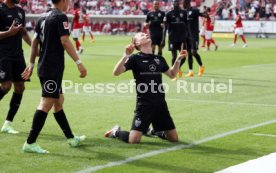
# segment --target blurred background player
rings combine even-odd
[[[163,47],[165,46],[166,35],[167,29],[168,31],[168,43],[169,43],[168,47],[172,54],[172,65],[173,65],[177,57],[177,51],[182,51],[186,46],[185,42],[186,40],[186,36],[188,32],[186,23],[187,23],[187,12],[181,9],[179,4],[179,0],[173,0],[173,10],[169,11],[166,15],[164,19],[164,24],[163,35],[161,43],[162,48]],[[182,77],[182,72],[179,68],[178,75],[180,77]],[[185,61],[184,58],[180,64],[180,68],[182,68],[181,67]],[[176,78],[172,80],[176,80],[178,78]]]
[[[206,26],[206,17],[202,17],[201,19],[202,21],[199,35],[200,35],[202,39],[202,43],[201,47],[204,48],[206,43],[205,33],[206,31],[205,24]],[[203,6],[203,13],[206,13],[207,7],[205,6]]]
[[[135,115],[133,119],[131,131],[122,131],[118,125],[115,126],[110,130],[105,133],[105,137],[115,138],[131,144],[140,143],[143,133],[146,133],[151,123],[155,131],[155,132],[164,131],[164,138],[172,142],[178,142],[178,135],[173,121],[168,110],[168,107],[165,98],[164,89],[162,85],[162,72],[172,79],[175,77],[179,69],[180,64],[183,58],[188,54],[185,50],[181,51],[175,62],[170,69],[165,59],[161,56],[156,55],[152,55],[151,40],[148,34],[142,33],[141,32],[134,35],[133,39],[133,43],[127,46],[124,55],[114,67],[113,73],[116,77],[129,70],[132,70],[135,80],[137,88],[136,87],[137,94]],[[135,48],[141,52],[131,55]],[[152,83],[154,83],[153,87],[150,87]],[[140,86],[148,86],[146,87],[138,87]]]
[[[17,134],[19,132],[12,128],[11,124],[20,106],[24,90],[25,90],[25,81],[21,76],[21,74],[24,70],[26,66],[22,46],[22,38],[29,45],[31,45],[31,40],[25,28],[25,14],[24,10],[16,5],[19,3],[19,0],[4,0],[2,4],[0,4],[0,84],[1,82],[0,91],[0,101],[8,93],[13,85],[14,87],[14,91],[10,103],[10,107],[7,115],[6,120],[2,128],[1,127],[1,132],[13,134]]]
[[[42,94],[40,102],[34,115],[32,126],[28,137],[22,149],[25,152],[39,153],[44,154],[49,152],[40,147],[36,142],[37,138],[45,123],[49,111],[53,108],[55,118],[67,139],[67,143],[72,147],[76,147],[80,145],[80,142],[84,140],[86,136],[75,136],[72,132],[63,108],[64,98],[61,86],[65,65],[64,50],[66,50],[69,55],[75,62],[80,73],[80,77],[85,77],[87,73],[85,68],[79,58],[70,40],[69,24],[67,16],[63,13],[67,10],[70,0],[52,0],[54,8],[38,20],[33,40],[29,65],[22,74],[23,79],[29,79],[32,74],[35,62],[36,54],[40,48],[40,55],[38,65],[38,74],[40,81],[42,90]]]
[[[76,2],[75,1],[74,6],[73,20],[72,27],[73,25],[72,35],[73,39],[75,42],[76,49],[78,54],[81,54],[83,51],[83,49],[80,42],[79,43],[79,38],[83,25],[83,21],[81,12],[79,8],[79,4],[80,3]]]
[[[210,49],[210,45],[213,44],[215,45],[215,52],[218,48],[218,45],[217,45],[212,37],[213,31],[214,31],[215,17],[211,14],[211,10],[208,6],[207,11],[206,27],[205,39],[206,37],[207,45],[207,49],[205,50],[209,51]]]
[[[83,11],[83,31],[82,40],[84,43],[85,38],[86,37],[84,36],[89,34],[91,38],[91,41],[94,42],[94,38],[91,28],[91,24],[89,16],[86,12],[85,8]]]
[[[243,34],[243,29],[242,18],[240,14],[238,9],[235,10],[236,14],[236,20],[234,26],[234,43],[229,46],[234,47],[236,44],[237,39],[237,35],[239,35],[241,38],[243,42],[244,43],[243,48],[246,48],[248,46],[246,42],[246,40]]]
[[[186,38],[188,38],[186,44],[187,44],[188,56],[189,73],[185,76],[188,77],[192,77],[194,76],[193,67],[193,56],[194,56],[199,65],[199,69],[198,74],[201,77],[204,72],[205,68],[203,64],[200,56],[198,53],[199,35],[199,17],[207,17],[207,15],[202,13],[195,7],[191,7],[190,2],[190,0],[184,0],[183,5],[184,8],[187,12],[187,24],[189,36]]]
[[[152,46],[153,54],[155,54],[155,49],[157,45],[158,47],[158,55],[162,55],[162,48],[161,44],[163,31],[163,22],[165,14],[164,12],[159,9],[160,2],[157,0],[156,0],[153,2],[154,8],[154,10],[148,13],[146,18],[145,27],[149,27],[150,35],[152,42]]]

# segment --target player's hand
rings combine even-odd
[[[33,67],[34,66],[30,65],[29,66],[25,68],[25,69],[21,75],[22,79],[27,80],[29,80],[32,75],[33,71]]]
[[[15,23],[15,22],[14,20],[8,31],[8,33],[12,36],[17,34],[22,28],[22,24],[18,25]]]
[[[87,76],[87,71],[83,64],[82,63],[77,65],[78,67],[78,69],[80,73],[80,77],[83,78]]]
[[[126,55],[131,55],[133,52],[135,47],[134,44],[130,44],[127,46],[126,47],[125,51]]]
[[[186,57],[188,54],[187,50],[183,50],[179,53],[179,57],[178,55],[177,60],[181,60],[185,58],[186,58]]]
[[[162,40],[160,44],[160,45],[163,49],[165,46],[165,40]]]

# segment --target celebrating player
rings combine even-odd
[[[243,29],[242,18],[240,14],[238,9],[236,9],[236,20],[234,26],[234,43],[229,46],[233,47],[236,45],[237,37],[238,34],[241,38],[243,42],[244,43],[243,48],[245,48],[249,45],[247,45],[246,40],[243,34]]]
[[[67,11],[70,0],[52,0],[54,8],[43,17],[39,19],[35,31],[34,38],[32,42],[31,56],[29,65],[22,74],[23,79],[29,79],[32,74],[35,61],[35,56],[40,44],[40,56],[38,64],[38,74],[42,89],[42,95],[40,103],[34,115],[32,126],[27,140],[23,146],[23,152],[43,153],[44,154],[49,152],[40,147],[36,142],[36,140],[46,121],[47,115],[52,107],[54,111],[54,116],[67,139],[68,144],[72,147],[77,147],[85,138],[85,136],[75,136],[72,132],[63,109],[63,105],[64,99],[61,86],[64,69],[64,48],[70,56],[76,63],[81,75],[79,77],[85,77],[87,73],[85,68],[77,55],[69,37],[70,33],[69,32],[68,18],[63,12]]]
[[[22,46],[22,38],[29,45],[31,45],[31,40],[25,28],[25,14],[24,10],[16,5],[19,3],[19,0],[6,0],[0,4],[0,84],[1,82],[0,91],[0,100],[10,91],[12,84],[14,87],[14,91],[10,103],[10,107],[7,115],[6,120],[1,130],[3,132],[12,134],[16,134],[19,132],[12,128],[11,124],[20,106],[23,94],[25,87],[24,80],[21,76],[21,74],[24,70],[26,66]]]
[[[89,34],[91,38],[91,41],[94,42],[94,38],[93,34],[91,30],[91,23],[89,17],[89,16],[86,12],[86,10],[83,10],[83,31],[82,40],[84,43],[85,37],[85,35]]]
[[[177,58],[177,51],[181,52],[186,46],[185,44],[187,33],[188,33],[186,24],[187,22],[187,16],[186,11],[180,9],[179,0],[173,0],[173,10],[169,11],[166,15],[164,19],[164,24],[163,35],[161,45],[163,48],[165,45],[165,41],[167,29],[169,36],[169,40],[168,38],[169,43],[168,47],[172,54],[172,66]],[[179,77],[182,77],[182,73],[181,69],[179,69],[178,74]],[[186,60],[182,60],[180,67],[182,66],[185,61]],[[176,77],[175,79],[172,80],[176,80]]]
[[[159,2],[160,1],[156,0],[153,2],[154,6],[154,10],[148,13],[147,16],[145,24],[146,27],[149,27],[150,35],[152,42],[152,46],[153,54],[155,54],[155,47],[158,46],[158,55],[161,55],[162,57],[162,48],[161,43],[162,39],[163,23],[164,18],[165,14],[164,12],[160,11],[159,6]]]
[[[128,70],[132,70],[136,83],[137,99],[135,115],[133,119],[131,131],[122,131],[118,125],[115,126],[110,130],[105,133],[105,137],[117,138],[123,141],[131,144],[140,143],[142,135],[147,132],[150,124],[152,123],[153,127],[156,132],[160,131],[164,131],[164,137],[171,142],[178,142],[178,135],[176,131],[174,123],[169,113],[162,84],[162,73],[165,73],[168,77],[173,78],[175,77],[179,69],[181,61],[187,54],[186,50],[182,50],[171,68],[169,68],[165,60],[162,56],[152,54],[151,44],[151,40],[147,34],[143,33],[137,33],[133,38],[133,43],[126,47],[125,54],[116,65],[113,71],[114,76],[118,76]],[[141,52],[131,55],[135,48]]]

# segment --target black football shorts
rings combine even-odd
[[[25,69],[26,68],[26,64],[24,60],[11,60],[8,58],[0,58],[0,83],[8,81],[17,82],[25,81],[26,80],[22,79],[21,75]]]
[[[62,78],[53,78],[39,77],[42,89],[42,97],[45,97],[50,98],[59,99],[60,95],[61,93],[62,95]]]
[[[166,103],[165,103],[161,105],[137,105],[136,108],[132,124],[131,130],[135,130],[139,131],[143,133],[146,133],[151,123],[153,127],[153,129],[157,132],[162,131],[166,131],[175,129],[175,126],[173,121],[171,117]]]

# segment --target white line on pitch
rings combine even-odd
[[[250,65],[242,66],[242,68],[250,68],[261,67],[272,66],[276,65],[276,63],[272,63],[268,64],[264,64]]]
[[[276,135],[268,134],[257,133],[253,133],[253,135],[257,136],[261,136],[272,137],[276,138]]]
[[[161,154],[165,153],[182,149],[192,148],[193,147],[204,143],[218,139],[234,134],[248,130],[267,125],[271,124],[276,123],[276,119],[269,121],[258,124],[245,127],[234,130],[220,134],[219,134],[209,137],[204,138],[200,140],[194,142],[190,144],[184,145],[186,144],[176,145],[177,146],[162,149],[153,151],[146,153],[127,158],[123,160],[116,161],[107,163],[107,164],[95,166],[92,166],[85,169],[77,172],[78,173],[88,173],[93,172],[107,168],[118,166],[131,162],[138,160],[143,159]]]

